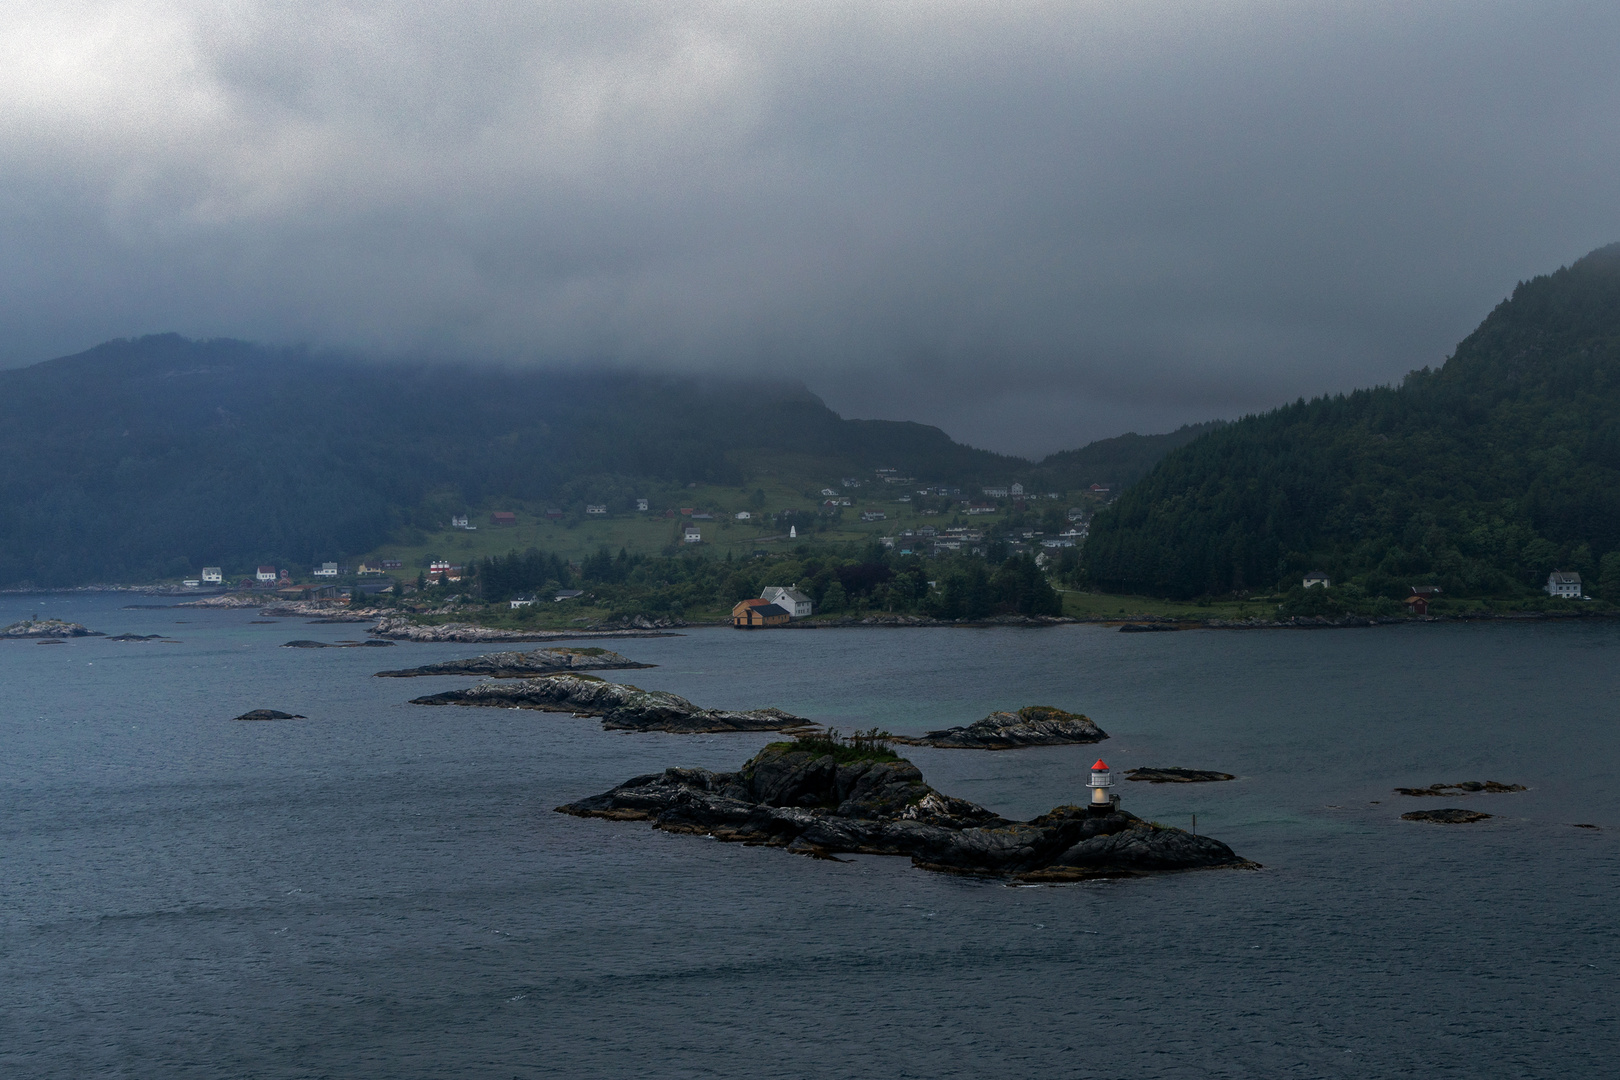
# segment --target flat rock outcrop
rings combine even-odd
[[[1182,627],[1173,623],[1151,622],[1133,622],[1123,624],[1118,627],[1119,632],[1134,633],[1159,632],[1169,632],[1180,631]]]
[[[1154,783],[1196,783],[1229,781],[1236,778],[1233,774],[1209,770],[1198,770],[1175,767],[1163,768],[1137,768],[1129,770],[1125,775],[1127,780]]]
[[[442,675],[466,675],[490,678],[526,678],[568,671],[643,669],[655,666],[632,661],[618,653],[595,647],[580,648],[542,648],[524,652],[498,652],[463,660],[448,661],[411,668],[378,672],[377,677],[408,677]]]
[[[901,758],[860,758],[821,739],[772,744],[734,773],[675,768],[633,779],[607,792],[556,808],[572,816],[648,821],[663,831],[700,834],[724,841],[782,847],[793,852],[821,856],[854,853],[908,856],[921,868],[1029,882],[1059,882],[1216,867],[1254,867],[1218,840],[1150,823],[1121,810],[1096,815],[1081,806],[1062,806],[1028,821],[1009,821],[976,804],[941,794],[926,784],[916,766]]]
[[[659,731],[694,734],[745,731],[802,731],[816,728],[813,722],[774,708],[745,711],[707,710],[675,694],[614,683],[584,674],[561,674],[499,683],[481,683],[476,686],[412,699],[411,704],[486,706],[504,708],[521,708],[599,717],[605,730]]]
[[[275,710],[263,709],[256,709],[240,715],[233,719],[243,721],[261,721],[299,719],[308,718],[298,714],[291,714]]]
[[[488,627],[470,623],[448,623],[436,625],[420,625],[398,616],[381,617],[369,633],[377,637],[422,642],[492,643],[499,642],[532,642],[576,639],[651,637],[672,636],[663,630],[640,628],[597,630],[522,631]]]
[[[1468,781],[1448,784],[1437,783],[1425,788],[1412,788],[1400,787],[1393,789],[1396,793],[1407,796],[1424,797],[1452,796],[1474,793],[1508,793],[1528,790],[1524,785],[1504,783],[1489,781]]]
[[[1473,823],[1491,818],[1494,815],[1458,808],[1446,808],[1433,810],[1413,811],[1401,815],[1401,820],[1447,824]]]
[[[0,639],[71,638],[94,636],[104,636],[101,632],[90,630],[80,624],[57,619],[31,619],[15,623],[0,629]]]
[[[946,748],[1002,750],[1032,747],[1091,743],[1107,739],[1108,735],[1086,716],[1047,706],[1028,706],[1013,712],[996,712],[970,725],[928,732],[919,737],[890,736],[891,742]]]
[[[273,602],[273,598],[261,594],[256,596],[250,593],[232,592],[180,603],[172,606],[183,608],[222,608],[229,609],[255,607],[263,607],[268,603]]]

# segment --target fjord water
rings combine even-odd
[[[670,764],[735,768],[769,737],[604,733],[596,721],[533,712],[409,706],[405,700],[467,679],[372,679],[373,671],[478,653],[466,645],[293,651],[285,640],[359,638],[357,627],[257,622],[253,612],[124,609],[125,596],[0,597],[0,625],[38,611],[111,633],[169,633],[178,643],[0,642],[0,1075],[19,1077],[864,1077],[1551,1076],[1604,1074],[1619,1051],[1617,934],[1620,624],[1435,625],[1347,631],[1120,634],[1107,628],[693,632],[617,645],[657,668],[615,675],[715,706],[775,705],[842,727],[915,732],[1037,702],[1088,712],[1113,738],[1098,746],[1011,752],[908,750],[934,786],[1020,818],[1081,797],[1086,767],[1099,752],[1116,768],[1176,765],[1235,772],[1235,783],[1191,786],[1120,785],[1125,808],[1172,825],[1197,825],[1266,868],[1025,889],[915,870],[902,859],[817,860],[552,812],[554,806]],[[1391,788],[1474,778],[1529,784],[1523,794],[1416,800]],[[1401,822],[1401,811],[1456,805],[1498,815],[1473,827]],[[309,720],[238,724],[229,718],[260,706],[308,715]]]

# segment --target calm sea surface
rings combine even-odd
[[[1100,628],[691,633],[618,645],[655,668],[622,676],[715,707],[779,706],[849,730],[877,725],[902,733],[975,720],[994,709],[1046,703],[1086,712],[1112,734],[1100,751],[1115,768],[1179,765],[1235,772],[1233,784],[1120,787],[1126,809],[1219,837],[1266,869],[1018,889],[915,870],[901,858],[826,862],[553,813],[554,806],[672,764],[734,769],[768,737],[607,734],[592,720],[522,711],[407,706],[406,699],[469,681],[372,679],[373,671],[479,653],[477,646],[290,651],[285,640],[359,638],[356,628],[188,609],[124,610],[125,596],[0,597],[0,626],[38,611],[109,633],[170,633],[178,644],[0,642],[0,1075],[7,1077],[1557,1077],[1614,1075],[1620,1068],[1620,792],[1620,624],[1427,626],[1345,631],[1123,634]],[[1018,818],[1079,798],[1095,746],[1001,753],[911,750],[933,785]],[[1523,794],[1412,800],[1390,788],[1476,778],[1528,784]],[[1402,823],[1401,811],[1449,805],[1497,814],[1478,826]],[[229,718],[259,706],[306,714],[309,720],[251,724]]]

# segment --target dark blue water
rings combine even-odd
[[[865,857],[838,864],[552,813],[553,806],[671,764],[735,768],[767,737],[606,734],[595,721],[528,712],[406,706],[406,698],[468,681],[371,679],[374,670],[477,653],[464,645],[309,651],[278,648],[290,638],[359,636],[347,626],[253,625],[251,612],[121,610],[119,597],[0,597],[0,624],[40,611],[109,632],[172,633],[180,644],[0,642],[0,1074],[9,1077],[1515,1077],[1612,1075],[1617,1054],[1618,931],[1617,625],[1432,626],[1359,631],[1124,635],[1100,628],[742,633],[720,630],[622,644],[625,653],[661,666],[625,677],[715,706],[776,705],[842,726],[915,731],[1033,702],[1084,710],[1114,736],[1100,750],[1115,768],[1173,764],[1236,772],[1238,782],[1190,787],[1122,785],[1127,809],[1218,836],[1267,869],[1019,889],[918,871],[903,860]],[[1077,798],[1096,747],[997,753],[912,751],[934,785],[1017,817]],[[1391,795],[1392,786],[1488,778],[1531,785],[1528,793],[1419,801]],[[1402,823],[1402,810],[1454,804],[1499,815],[1473,827]],[[307,720],[247,725],[228,718],[256,706],[307,714]]]

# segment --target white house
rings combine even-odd
[[[339,576],[338,564],[335,562],[323,562],[320,567],[312,571],[312,576],[332,578]]]
[[[993,498],[1006,497],[1009,493],[1009,489],[1004,487],[984,487],[982,490],[983,495]]]
[[[458,515],[452,517],[452,527],[465,530],[469,528],[469,523],[468,516],[464,514]]]
[[[1025,488],[1019,483],[1015,483],[1010,486],[1009,492],[1011,496],[1018,497],[1025,495]]]
[[[586,507],[586,514],[591,515],[605,516],[609,510],[605,504],[593,504]]]
[[[698,526],[690,524],[685,526],[683,533],[683,539],[685,543],[697,543],[701,542],[702,538],[701,530]]]
[[[649,507],[649,500],[645,498],[636,498],[636,510],[643,512],[648,511]]]
[[[1316,570],[1309,573],[1303,578],[1303,587],[1308,589],[1318,586],[1326,588],[1331,586],[1331,582],[1328,576],[1322,571]]]
[[[748,511],[741,511],[734,514],[735,520],[742,521],[746,521],[751,520],[752,514]]]
[[[201,574],[201,581],[206,584],[218,584],[222,583],[222,571],[220,567],[203,567]]]
[[[761,598],[787,611],[792,618],[805,617],[812,614],[813,604],[809,597],[792,587],[766,587],[761,594]]]
[[[257,581],[267,583],[276,581],[278,576],[277,569],[273,566],[258,566],[255,577]]]
[[[536,603],[534,596],[520,596],[511,598],[509,602],[510,609],[517,609],[532,606]]]
[[[860,518],[861,522],[873,522],[886,520],[886,513],[881,511],[866,511],[861,513]]]
[[[1579,573],[1554,571],[1549,575],[1545,590],[1549,595],[1564,598],[1582,598],[1582,583]]]

